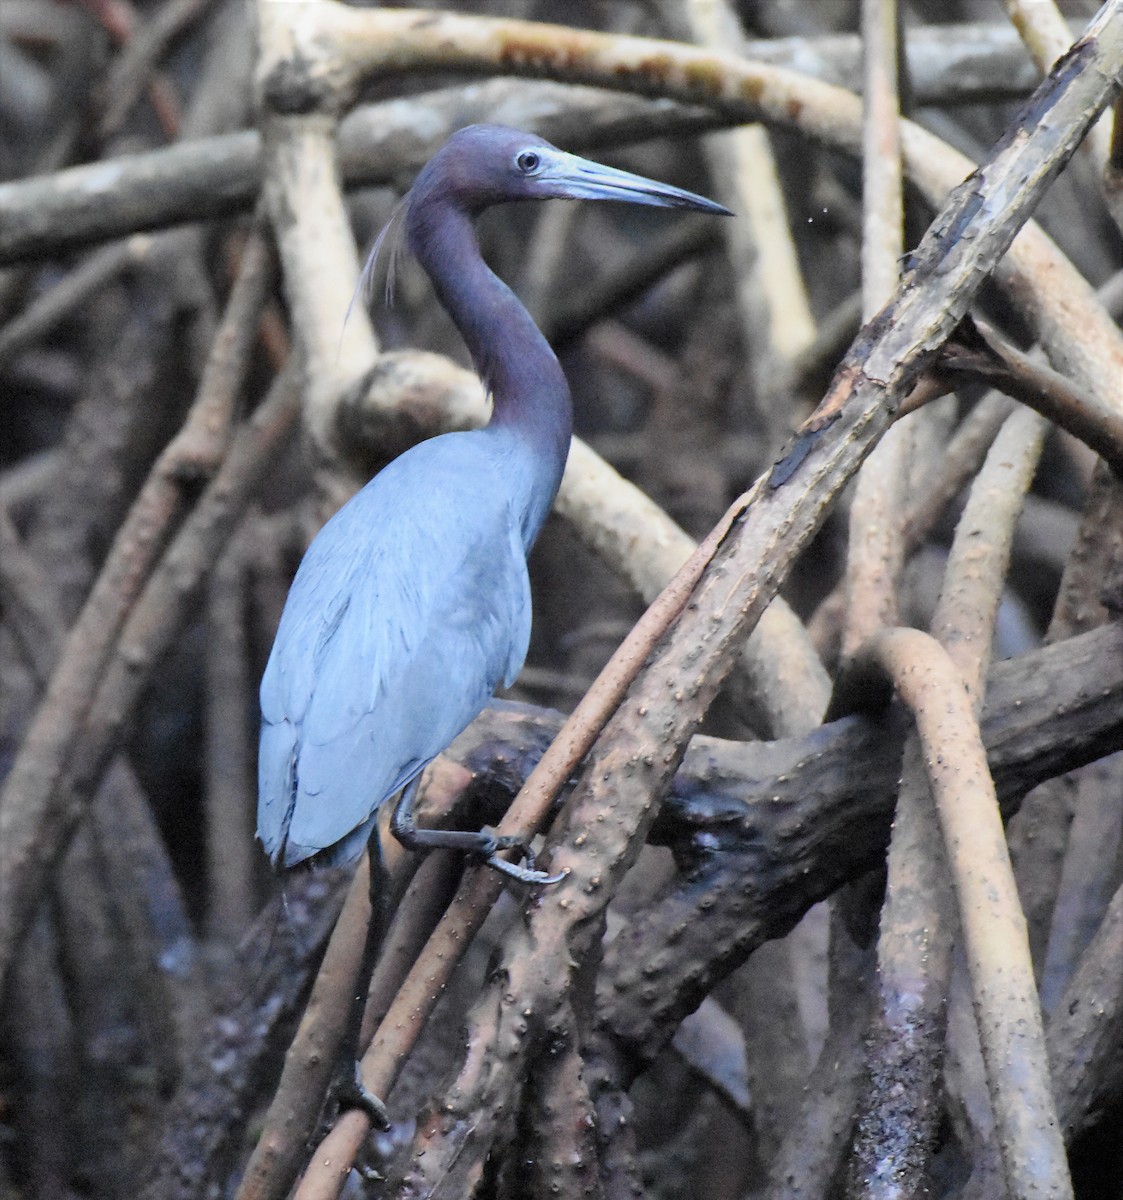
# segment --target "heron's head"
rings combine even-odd
[[[379,236],[367,260],[357,292],[369,297],[380,250],[388,249],[387,300],[392,296],[396,259],[403,241],[420,260],[438,243],[440,232],[456,226],[456,217],[473,219],[488,206],[507,201],[557,198],[624,201],[644,205],[690,209],[731,216],[725,207],[691,192],[566,153],[541,137],[504,126],[478,124],[459,129],[429,160]]]
[[[645,205],[682,208],[729,215],[726,208],[694,193],[607,166],[564,152],[541,137],[499,125],[473,125],[455,132],[420,173],[410,195],[418,202],[445,202],[473,214],[490,205],[506,201],[557,198],[622,201]]]

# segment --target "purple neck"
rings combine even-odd
[[[524,537],[531,543],[554,500],[564,467],[572,432],[572,408],[568,386],[554,353],[519,299],[485,264],[479,252],[473,215],[444,200],[420,198],[407,209],[406,234],[411,249],[429,276],[439,297],[464,339],[480,377],[493,397],[493,413],[488,429],[510,438],[519,451],[520,464],[512,464],[522,495]]]

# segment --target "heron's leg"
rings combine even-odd
[[[364,945],[340,1052],[340,1068],[335,1093],[338,1108],[361,1108],[377,1128],[388,1131],[391,1124],[385,1105],[381,1099],[362,1085],[359,1056],[361,1028],[371,981],[389,924],[389,880],[382,857],[378,828],[375,820],[368,840],[370,915]]]
[[[419,774],[404,789],[394,809],[390,823],[393,834],[408,849],[424,852],[437,848],[457,850],[481,856],[488,866],[520,882],[532,884],[550,884],[560,882],[565,873],[553,875],[535,869],[532,850],[526,840],[514,835],[499,835],[488,827],[478,831],[433,830],[417,828],[413,807],[420,781]],[[502,850],[516,849],[526,860],[525,866],[509,862],[499,856]]]

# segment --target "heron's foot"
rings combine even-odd
[[[522,883],[537,885],[557,884],[565,878],[565,871],[553,875],[535,868],[535,858],[530,844],[516,835],[500,835],[488,826],[480,831],[481,842],[478,851],[489,867]],[[517,850],[524,860],[523,864],[514,863],[500,857],[501,851]]]
[[[533,853],[528,840],[516,835],[501,835],[489,827],[476,831],[417,829],[412,811],[412,803],[417,784],[415,780],[405,790],[392,815],[391,830],[402,845],[414,851],[427,852],[436,849],[451,849],[475,855],[483,859],[487,865],[514,880],[531,885],[556,884],[564,878],[564,872],[554,875],[535,869]],[[524,861],[525,865],[510,862],[500,856],[507,850],[516,850]]]
[[[334,1089],[334,1101],[339,1114],[353,1108],[365,1113],[374,1127],[384,1132],[393,1127],[385,1105],[381,1099],[362,1084],[361,1069],[359,1062],[353,1062],[353,1072],[349,1075],[345,1070],[341,1075]]]

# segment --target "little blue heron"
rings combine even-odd
[[[462,336],[493,403],[493,416],[483,429],[445,434],[422,442],[391,462],[326,524],[308,549],[293,582],[261,686],[258,835],[275,864],[290,866],[313,856],[332,863],[352,862],[375,832],[379,807],[402,790],[391,825],[397,838],[413,848],[444,846],[476,851],[496,868],[533,883],[549,877],[499,858],[498,851],[522,845],[482,832],[418,830],[410,808],[420,773],[482,711],[500,681],[510,686],[521,669],[528,647],[532,613],[526,558],[558,491],[573,428],[569,389],[556,357],[518,298],[485,265],[476,242],[475,219],[486,207],[503,201],[553,198],[602,199],[727,214],[727,209],[695,194],[573,156],[533,135],[494,125],[475,125],[454,134],[420,172],[401,209],[404,235]]]

